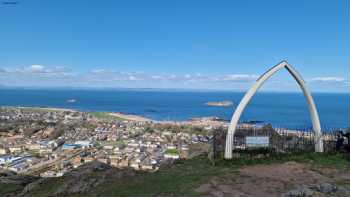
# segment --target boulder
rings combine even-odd
[[[332,193],[337,191],[337,186],[329,183],[323,183],[319,184],[317,189],[318,189],[319,192],[327,194]]]
[[[335,194],[336,197],[346,197],[350,196],[350,187],[339,187],[336,193]]]

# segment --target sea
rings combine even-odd
[[[183,121],[192,118],[215,116],[225,120],[229,121],[236,107],[244,95],[244,92],[213,91],[157,90],[146,90],[120,89],[116,90],[66,89],[6,89],[0,89],[0,106],[46,107],[76,109],[74,110],[88,111],[118,112],[143,116],[154,120]],[[276,127],[280,127],[292,129],[307,129],[311,128],[311,121],[305,98],[303,97],[302,93],[283,93],[261,92],[256,94],[245,110],[241,118],[241,122],[260,121],[271,124]],[[350,94],[336,93],[313,93],[315,103],[319,112],[321,123],[323,129],[329,129],[346,128],[350,127]],[[218,102],[220,101],[232,101],[233,105],[229,107],[218,107],[205,105],[206,102]]]

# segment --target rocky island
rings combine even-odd
[[[204,104],[208,106],[225,107],[228,107],[233,105],[233,102],[229,101],[222,101],[218,102],[208,102]]]

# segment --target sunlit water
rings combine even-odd
[[[103,111],[120,112],[140,115],[157,120],[186,120],[194,117],[217,116],[226,120],[230,119],[234,110],[244,93],[222,92],[190,92],[168,91],[104,90],[32,90],[4,89],[0,91],[0,106],[22,106],[47,107],[68,108],[85,111]],[[296,93],[258,93],[248,106],[241,119],[243,121],[264,121],[272,124],[276,126],[292,128],[309,128],[311,124],[306,102],[302,94]],[[350,94],[316,93],[313,96],[319,112],[323,128],[344,128],[350,126]],[[209,107],[204,104],[209,101],[223,101],[225,100],[231,101],[235,104],[230,107]]]

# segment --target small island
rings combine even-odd
[[[218,102],[208,102],[204,104],[208,106],[225,107],[228,107],[233,105],[233,102],[229,101],[222,101]]]

